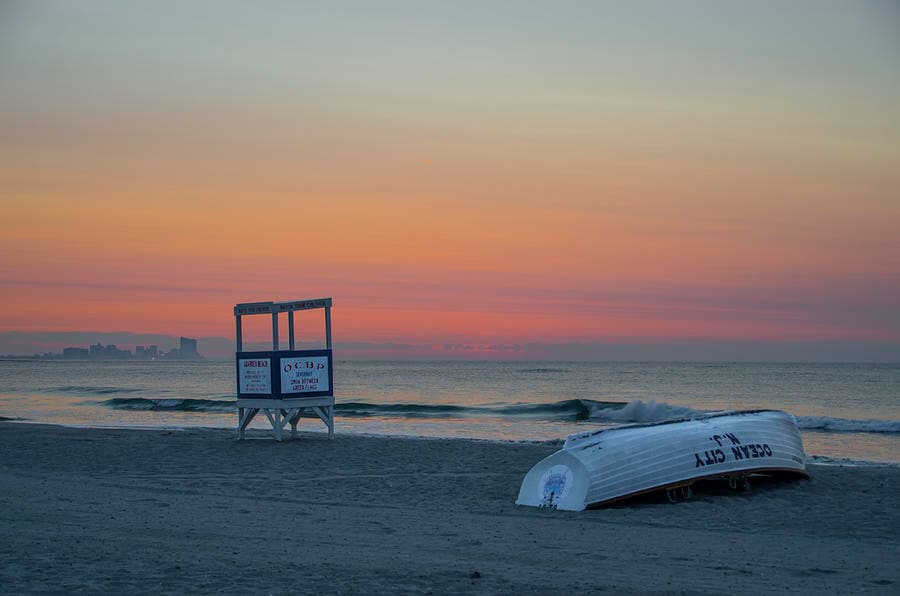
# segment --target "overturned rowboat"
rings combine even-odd
[[[687,496],[694,481],[717,478],[728,479],[732,484],[745,483],[748,476],[756,474],[806,477],[804,449],[794,418],[785,412],[770,409],[709,414],[691,418],[650,424],[634,425],[572,435],[566,441],[562,449],[542,460],[526,474],[516,504],[576,511],[659,490],[669,490],[670,497],[677,489]]]

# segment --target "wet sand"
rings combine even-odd
[[[320,433],[304,433],[299,441],[279,443],[269,440],[236,441],[229,430],[102,430],[0,422],[0,593],[56,591],[187,593],[229,592],[234,593],[560,593],[579,592],[764,593],[769,592],[898,594],[900,587],[900,468],[887,466],[861,468],[810,466],[811,480],[756,483],[749,493],[733,493],[717,485],[700,487],[692,500],[670,504],[660,497],[577,513],[519,507],[514,504],[520,481],[531,465],[557,448],[539,444],[503,444],[473,441],[377,438],[338,434],[332,442]]]

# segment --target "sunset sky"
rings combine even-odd
[[[232,305],[245,301],[333,296],[335,339],[350,344],[459,345],[474,357],[494,354],[488,346],[567,343],[817,342],[900,343],[900,4],[892,1],[616,2],[81,2],[0,2],[0,332],[108,331],[233,338]],[[319,320],[303,320],[310,334]]]

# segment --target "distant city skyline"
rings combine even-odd
[[[737,342],[733,341],[678,343],[614,343],[592,342],[501,344],[434,344],[357,342],[337,341],[334,346],[336,359],[359,360],[475,360],[490,359],[515,360],[616,361],[728,361],[781,362],[871,362],[900,363],[900,342],[873,344],[869,342],[837,341],[817,342]],[[29,357],[60,351],[70,343],[70,337],[94,337],[127,348],[142,345],[139,338],[152,338],[165,350],[176,349],[178,337],[127,333],[82,332],[42,333],[0,332],[0,356]],[[206,359],[229,360],[234,359],[234,341],[224,337],[202,337],[196,339],[198,352]],[[244,345],[246,349],[271,350],[271,340],[251,340]],[[312,339],[297,341],[298,348],[322,348],[322,341]],[[286,349],[286,339],[281,347]]]
[[[130,346],[134,352],[127,346],[120,347],[117,343],[104,344],[99,341],[91,344],[87,347],[73,346],[63,347],[61,352],[50,351],[21,354],[10,353],[5,356],[29,356],[47,358],[104,360],[128,360],[132,359],[145,360],[192,360],[204,358],[197,352],[198,340],[191,338],[180,336],[178,346],[165,350],[154,344],[147,345],[141,344],[134,344]],[[97,332],[93,335],[105,335]]]

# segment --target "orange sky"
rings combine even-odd
[[[147,13],[105,2],[42,4],[11,3],[0,16],[0,131],[0,331],[72,330],[123,331],[231,337],[231,306],[238,301],[334,296],[336,338],[361,342],[497,342],[759,340],[900,341],[900,19],[881,4],[821,3],[732,7],[691,19],[664,3],[631,8],[626,4],[573,5],[569,16],[526,8],[511,17],[489,2],[478,20],[463,12],[402,3],[353,11],[280,6],[281,15],[232,4],[213,17],[194,10]]]

